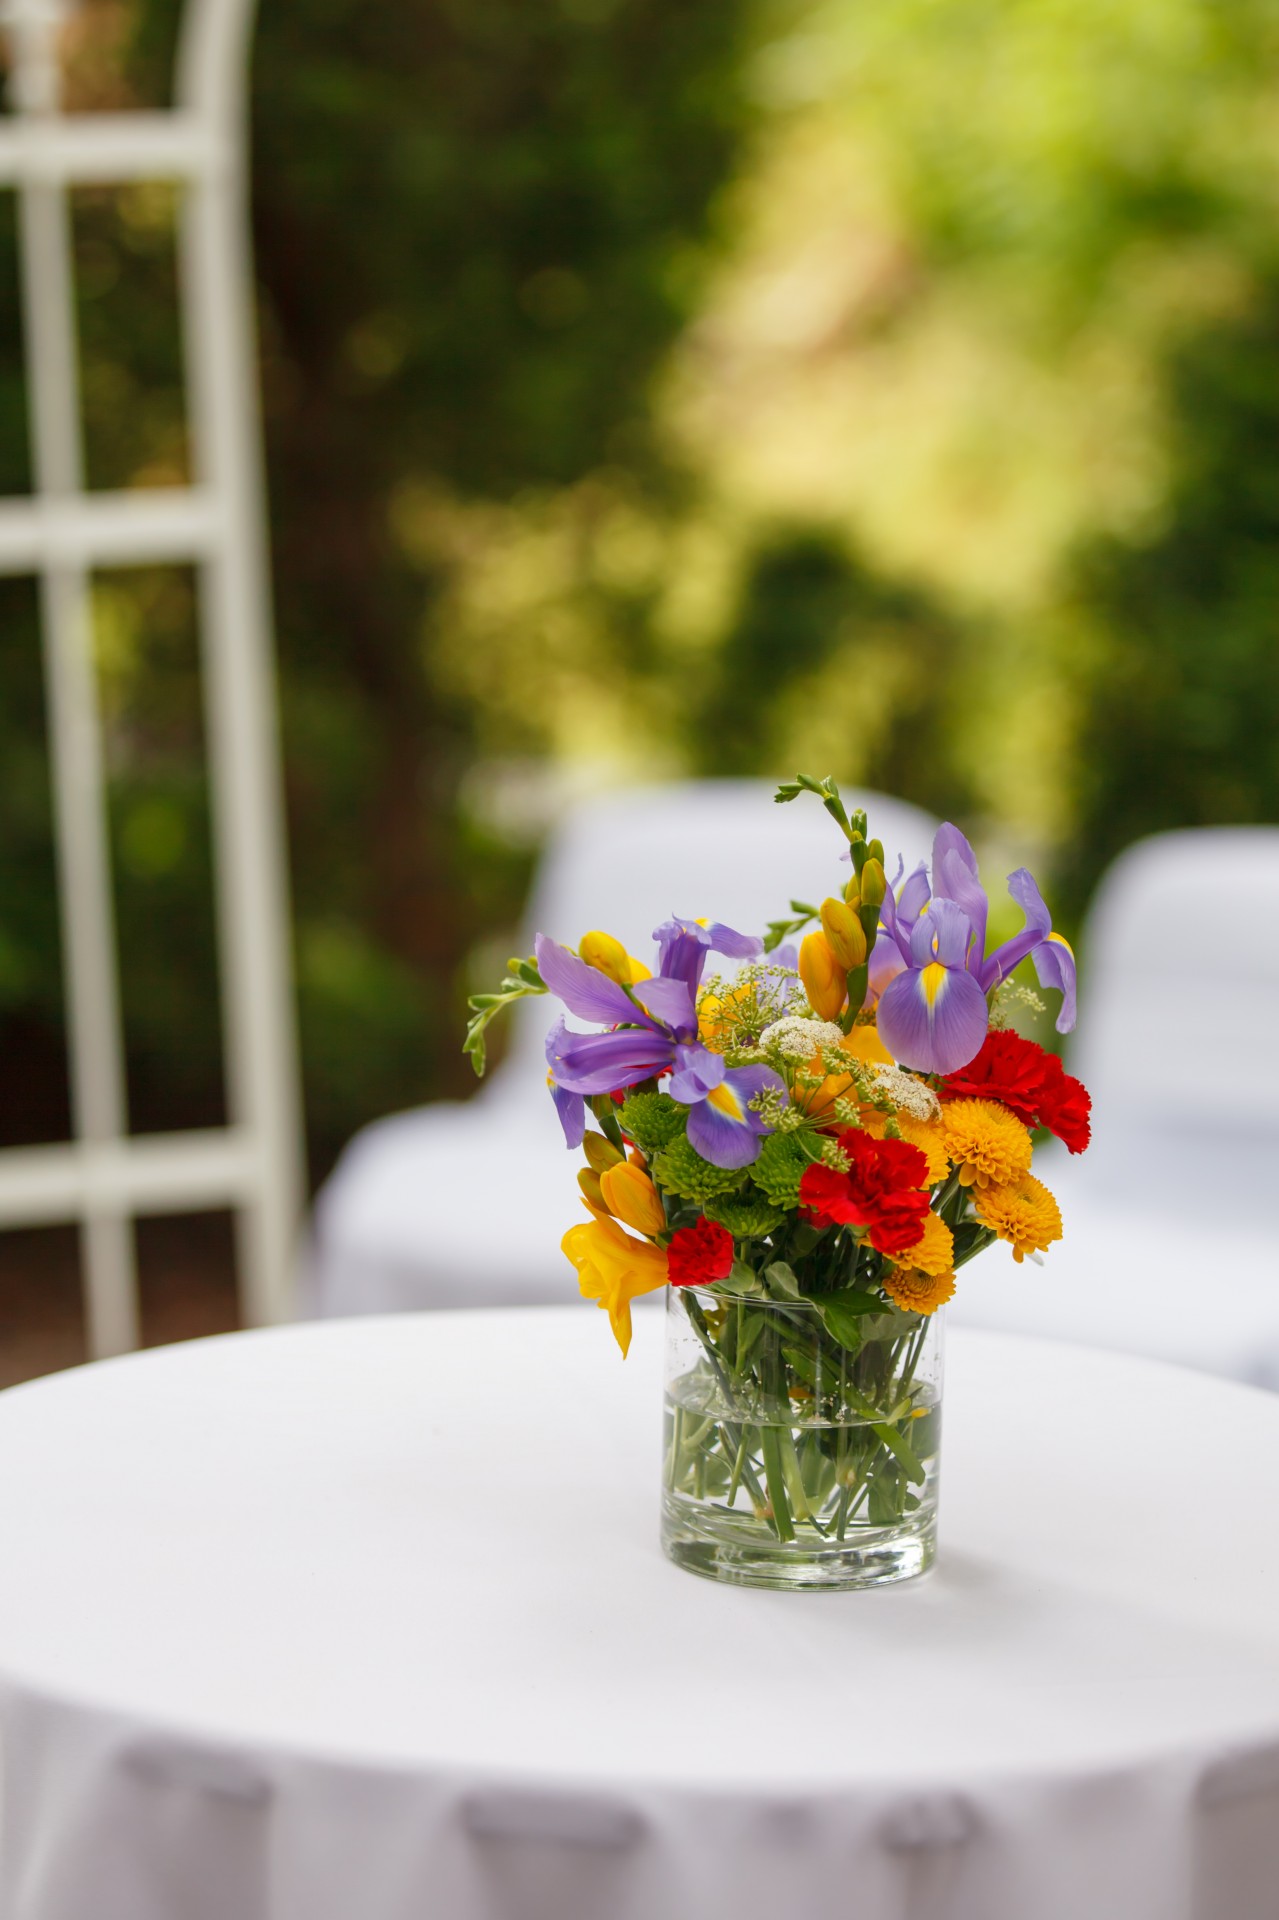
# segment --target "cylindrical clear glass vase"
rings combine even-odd
[[[727,1583],[756,1587],[832,1590],[868,1587],[909,1579],[927,1571],[935,1556],[942,1375],[942,1315],[922,1316],[892,1309],[838,1322],[839,1338],[816,1301],[739,1297],[671,1286],[667,1298],[662,1540],[667,1557],[690,1571]]]

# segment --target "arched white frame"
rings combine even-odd
[[[243,1317],[255,1324],[286,1318],[302,1184],[297,1069],[287,931],[285,857],[265,546],[247,213],[245,97],[253,0],[190,0],[182,32],[173,111],[63,116],[59,109],[57,0],[3,0],[0,22],[9,36],[12,115],[0,122],[0,186],[18,194],[34,494],[0,503],[0,571],[39,579],[54,792],[75,1140],[0,1153],[0,1226],[75,1221],[81,1225],[90,1351],[103,1356],[138,1344],[132,1217],[228,1206],[236,1209]],[[213,808],[229,1125],[149,1137],[128,1134],[101,743],[91,637],[90,574],[94,567],[191,562],[199,583],[204,699]],[[193,484],[183,489],[85,493],[68,195],[76,184],[146,181],[181,185],[180,273]]]

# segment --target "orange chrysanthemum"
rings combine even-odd
[[[1062,1219],[1057,1201],[1048,1189],[1033,1175],[1025,1173],[1016,1182],[989,1184],[978,1189],[973,1196],[977,1218],[1012,1245],[1014,1260],[1020,1263],[1027,1252],[1040,1252],[1062,1237]]]
[[[1031,1168],[1032,1143],[1029,1131],[1019,1119],[999,1102],[980,1098],[962,1098],[947,1103],[942,1112],[941,1125],[949,1158],[958,1167],[961,1184],[983,1188],[990,1184],[1013,1185]]]
[[[922,1238],[897,1257],[902,1266],[933,1277],[939,1277],[950,1272],[954,1264],[954,1244],[951,1229],[937,1214],[931,1212],[925,1217]]]
[[[896,1304],[905,1311],[929,1316],[954,1296],[955,1280],[953,1271],[932,1275],[911,1269],[887,1268],[882,1283],[885,1291]]]
[[[861,1111],[862,1126],[872,1137],[885,1138],[885,1124],[890,1118],[894,1121],[900,1137],[923,1152],[928,1164],[928,1184],[933,1185],[945,1178],[950,1166],[950,1158],[941,1118],[925,1121],[903,1111],[890,1115],[878,1109],[867,1107]]]

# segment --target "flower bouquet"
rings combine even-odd
[[[887,881],[883,848],[860,811],[849,814],[833,781],[800,776],[775,796],[817,795],[842,832],[848,877],[819,907],[798,901],[759,938],[714,922],[672,919],[656,929],[655,971],[602,931],[586,933],[575,952],[539,934],[533,958],[513,960],[498,993],[474,996],[466,1046],[482,1073],[485,1029],[502,1006],[547,991],[596,1032],[573,1031],[561,1016],[547,1037],[548,1084],[569,1148],[585,1154],[578,1180],[588,1218],[563,1237],[583,1295],[604,1309],[625,1355],[635,1297],[668,1288],[663,1540],[668,1556],[692,1570],[743,1585],[861,1587],[922,1573],[934,1558],[941,1398],[940,1312],[963,1265],[999,1238],[1033,1259],[1062,1235],[1058,1205],[1032,1171],[1032,1128],[1047,1128],[1076,1153],[1089,1142],[1089,1096],[1054,1055],[1009,1028],[1009,1004],[1038,998],[1009,977],[1030,956],[1041,986],[1060,992],[1059,1031],[1074,1026],[1075,961],[1025,868],[1007,880],[1025,927],[987,954],[988,902],[970,844],[953,824],[938,829],[931,865]],[[738,964],[730,975],[707,972],[712,954]]]

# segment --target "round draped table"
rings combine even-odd
[[[1279,1911],[1279,1398],[1126,1358],[977,1333],[951,1335],[938,1570],[920,1583],[861,1595],[780,1594],[724,1589],[667,1566],[658,1552],[660,1314],[637,1312],[635,1349],[623,1366],[602,1316],[583,1306],[350,1321],[216,1339],[90,1367],[0,1395],[0,1727],[4,1772],[0,1873],[2,1920],[764,1920],[801,1913],[883,1920],[1272,1920]]]

